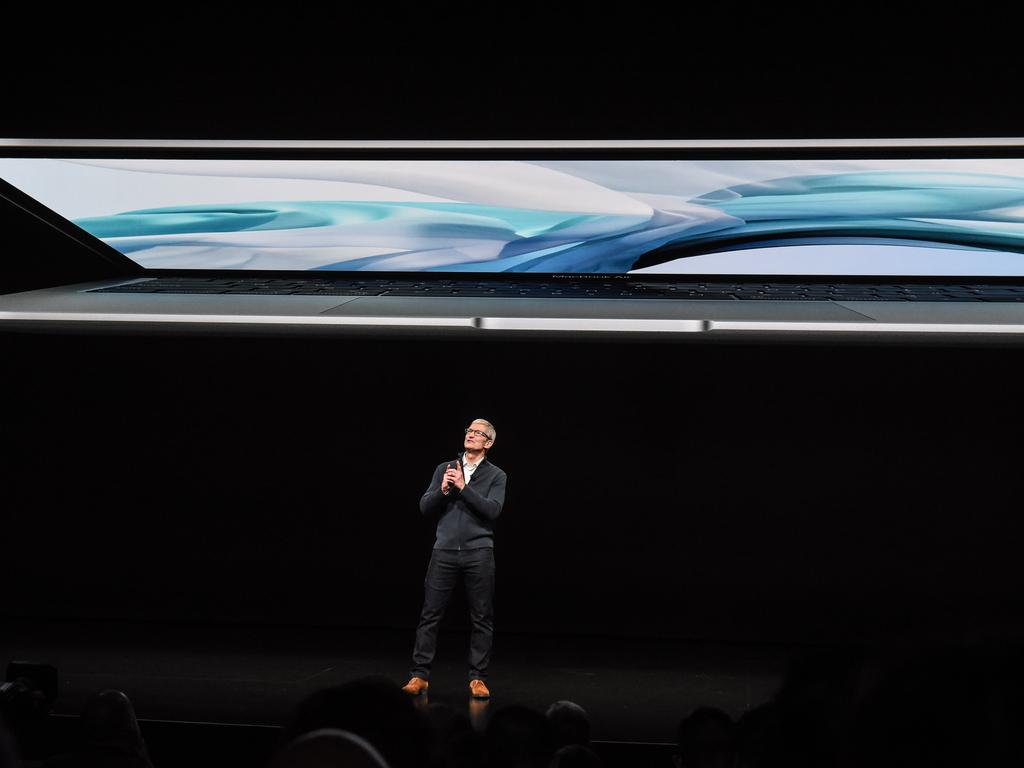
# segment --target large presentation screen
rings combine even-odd
[[[75,159],[0,157],[0,177],[145,268],[201,270],[319,270],[383,272],[789,275],[1024,276],[1024,158],[870,159],[666,159],[463,160]]]

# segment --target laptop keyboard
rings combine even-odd
[[[547,298],[598,298],[811,301],[907,301],[948,302],[963,301],[1024,302],[1024,285],[930,284],[902,283],[885,284],[829,283],[665,282],[587,280],[576,282],[515,282],[480,280],[322,279],[163,277],[89,291],[98,293],[147,294],[357,296]]]

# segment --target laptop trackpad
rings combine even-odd
[[[577,299],[507,299],[431,297],[363,297],[325,311],[324,315],[413,317],[534,318],[580,318],[694,320],[760,320],[784,322],[849,321],[871,322],[864,315],[833,303],[821,302],[679,300]]]

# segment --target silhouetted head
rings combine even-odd
[[[935,651],[916,649],[913,657],[887,664],[884,674],[860,708],[849,739],[850,765],[884,768],[918,765],[941,766],[995,765],[1003,762],[1007,734],[1013,734],[1014,748],[1019,742],[1017,725],[1005,704],[1019,700],[1019,690],[1005,685],[1010,671],[1005,660],[975,649],[952,648]]]
[[[482,761],[482,751],[481,736],[473,727],[469,717],[465,712],[457,711],[449,705],[435,702],[431,704],[427,710],[427,716],[433,728],[435,741],[433,754],[430,761],[432,768],[455,768],[467,766],[479,766]]]
[[[730,717],[718,709],[707,707],[699,707],[678,723],[676,737],[676,747],[673,757],[677,768],[705,767],[726,768],[732,765],[734,753],[733,731],[734,725]]]
[[[341,766],[348,768],[390,768],[380,752],[364,739],[350,732],[338,729],[319,729],[299,736],[279,750],[269,764],[267,768],[337,768]]]
[[[554,751],[550,726],[545,716],[529,708],[519,705],[508,705],[494,713],[488,722],[484,737],[484,747],[485,761],[488,768],[546,768]]]
[[[798,768],[835,764],[840,758],[846,737],[871,665],[866,650],[853,648],[808,648],[802,650],[791,660],[783,683],[773,700],[767,729],[762,734],[761,759],[765,765]]]
[[[377,675],[350,681],[341,685],[321,689],[310,695],[297,706],[290,721],[282,731],[280,744],[288,744],[302,734],[325,728],[344,730],[361,737],[374,746],[392,768],[418,768],[425,765],[430,752],[432,739],[430,726],[425,717],[415,707],[410,698],[391,680]]]
[[[604,764],[598,755],[590,748],[581,744],[569,744],[558,749],[553,756],[551,763],[551,768],[603,768]]]
[[[584,709],[574,702],[562,700],[555,702],[547,709],[546,716],[551,726],[556,748],[571,744],[588,745],[590,741],[590,724],[589,717]]]
[[[128,751],[144,752],[144,744],[132,703],[126,694],[120,690],[108,689],[95,694],[87,701],[81,713],[81,722],[85,743],[91,746],[110,746],[121,747]]]

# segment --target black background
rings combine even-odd
[[[416,507],[436,462],[455,455],[468,420],[488,417],[499,429],[492,459],[509,473],[509,497],[497,530],[498,632],[626,634],[788,642],[1015,637],[1021,628],[1018,478],[1020,348],[1008,344],[796,342],[743,343],[313,338],[213,334],[5,333],[3,343],[4,513],[5,615],[413,628],[433,534]],[[238,7],[120,19],[18,13],[6,59],[2,135],[15,137],[286,138],[681,138],[1022,136],[1015,51],[997,19],[940,16],[921,8],[804,12],[730,6],[717,14],[639,6],[573,13],[518,8],[490,11],[381,9],[381,13],[287,9],[264,15]],[[87,254],[6,211],[5,289],[100,277],[103,268]],[[465,626],[464,609],[454,608],[448,626]]]

